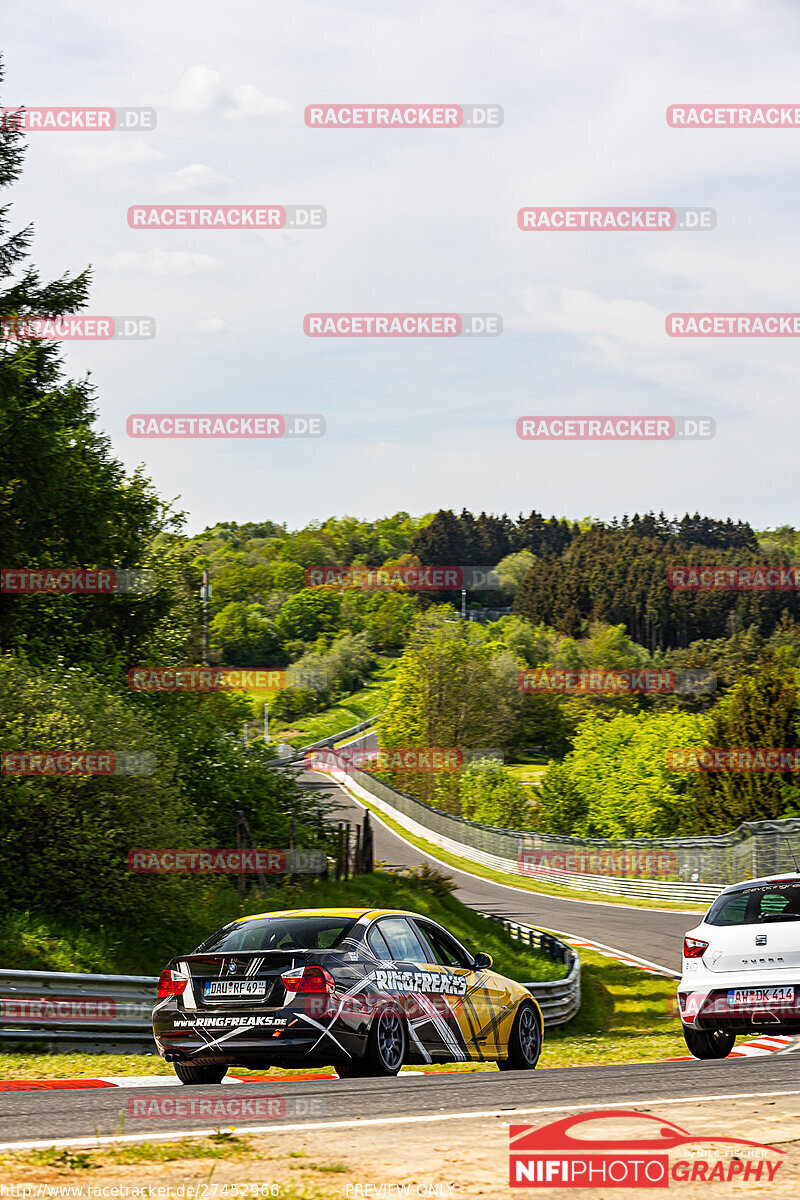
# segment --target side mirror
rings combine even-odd
[[[475,970],[490,969],[493,964],[493,959],[489,954],[481,952],[475,955],[473,966]]]

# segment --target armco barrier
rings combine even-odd
[[[352,767],[345,770],[324,765],[322,769],[352,792],[401,825],[407,832],[453,855],[500,871],[602,894],[708,905],[724,888],[743,879],[795,870],[789,839],[794,836],[800,844],[800,818],[744,823],[730,834],[694,838],[644,838],[620,840],[561,837],[482,825],[433,807],[386,784],[369,773]],[[659,877],[645,877],[634,869],[624,876],[538,865],[528,870],[520,866],[526,854],[560,856],[565,860],[594,852],[629,856],[633,862],[636,856],[661,852],[673,866]]]
[[[511,938],[541,951],[553,960],[564,962],[567,967],[567,976],[561,980],[524,983],[538,1003],[543,1015],[545,1028],[567,1024],[578,1012],[581,1004],[581,962],[577,952],[554,936],[496,915],[492,914],[487,918],[502,925]]]
[[[16,970],[0,970],[0,1044],[33,1046],[38,1051],[60,1051],[89,1050],[113,1053],[155,1053],[151,1022],[151,1012],[155,1002],[157,978],[150,977]]]

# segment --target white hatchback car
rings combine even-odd
[[[685,934],[683,950],[683,972],[678,988],[678,1001],[686,1044],[693,1055],[700,1059],[723,1058],[730,1053],[739,1032],[800,1033],[800,874],[784,874],[744,882],[728,888],[717,897],[699,925]]]

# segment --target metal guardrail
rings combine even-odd
[[[524,983],[539,1004],[543,1015],[545,1028],[565,1025],[579,1013],[581,1002],[581,963],[579,954],[571,947],[552,935],[494,914],[483,914],[489,919],[502,925],[511,938],[543,952],[553,960],[567,963],[567,976],[561,980]]]
[[[0,969],[0,1045],[28,1046],[37,1050],[65,1052],[87,1049],[112,1053],[156,1053],[152,1034],[151,1015],[155,999],[157,977],[128,976]]]
[[[793,835],[800,841],[800,818],[743,823],[732,833],[702,837],[595,839],[542,834],[483,825],[431,806],[360,769],[348,766],[346,770],[324,768],[337,780],[403,826],[411,834],[457,856],[506,873],[608,895],[708,904],[725,888],[741,880],[795,870],[789,838]],[[529,866],[530,856],[568,861],[589,860],[592,854],[626,856],[632,865],[627,874],[595,873],[586,869],[569,870],[549,865]],[[651,856],[656,862],[656,867],[636,868],[636,861]]]
[[[276,765],[285,766],[291,766],[303,761],[306,753],[318,749],[332,748],[339,742],[346,738],[371,728],[376,724],[378,717],[371,717],[350,728],[295,750],[292,754],[280,759]]]

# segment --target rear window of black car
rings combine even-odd
[[[705,919],[705,923],[714,926],[729,926],[800,920],[800,883],[790,882],[757,885],[721,895],[711,907]]]
[[[197,949],[194,953],[225,953],[252,950],[306,950],[336,948],[352,929],[355,924],[355,917],[273,917],[247,921],[228,926],[213,935]]]

